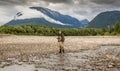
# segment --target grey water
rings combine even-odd
[[[83,71],[87,70],[88,71],[92,71],[93,67],[90,64],[91,60],[94,59],[98,58],[98,59],[102,56],[104,55],[111,54],[115,56],[119,54],[120,54],[120,46],[102,46],[97,49],[93,50],[86,50],[78,52],[76,52],[72,53],[72,52],[61,54],[55,53],[57,54],[48,54],[47,56],[47,54],[42,57],[41,57],[38,55],[31,55],[26,58],[24,57],[21,61],[20,57],[18,57],[8,58],[7,60],[0,63],[0,71]]]

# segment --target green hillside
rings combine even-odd
[[[87,27],[92,28],[109,28],[109,27],[113,28],[114,27],[116,22],[120,22],[120,11],[107,11],[109,12],[105,12],[101,13],[94,18],[88,25]]]

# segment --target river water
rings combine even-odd
[[[105,70],[108,71],[112,71],[112,68],[115,71],[120,71],[120,62],[118,58],[117,56],[119,56],[120,52],[120,46],[101,46],[100,48],[93,50],[86,50],[78,52],[76,52],[70,53],[72,52],[61,54],[57,53],[49,54],[42,55],[42,56],[38,54],[36,55],[31,55],[19,57],[20,56],[16,57],[13,57],[9,58],[6,60],[1,62],[0,65],[0,71],[101,71]],[[107,68],[109,62],[110,62],[109,60],[114,60],[109,58],[113,58],[115,59],[116,57],[116,61],[118,59],[117,64],[118,62],[117,66],[111,68]],[[104,59],[103,62],[96,62],[100,60],[101,60]],[[108,60],[105,60],[107,58],[108,56]]]

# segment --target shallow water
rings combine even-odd
[[[0,68],[1,66],[0,71],[36,71],[34,70],[43,71],[93,71],[94,66],[91,65],[91,62],[95,60],[101,58],[99,57],[103,57],[103,55],[107,55],[111,54],[115,56],[119,54],[120,54],[120,46],[101,46],[101,47],[95,50],[85,50],[80,52],[72,53],[56,54],[50,54],[46,55],[48,54],[41,56],[38,55],[40,54],[34,55],[32,55],[20,57],[8,58],[6,61],[2,62],[1,61]],[[103,66],[103,65],[104,64],[100,65]],[[119,68],[116,69],[119,70]],[[21,59],[22,57],[22,61]]]

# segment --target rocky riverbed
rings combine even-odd
[[[57,42],[56,37],[50,37],[40,36],[42,37],[36,36],[17,36],[9,35],[5,36],[1,36],[0,39],[0,71],[120,71],[120,37],[118,36],[88,36],[80,37],[82,36],[73,36],[75,37],[70,36],[66,37],[65,46],[65,53],[63,54],[59,54],[58,52],[59,50],[57,46]]]
[[[102,46],[97,49],[93,50],[86,50],[78,52],[76,52],[70,53],[72,52],[61,54],[57,54],[59,53],[55,54],[54,53],[48,54],[42,54],[44,55],[38,54],[34,54],[19,56],[8,58],[2,62],[0,64],[0,71],[120,71],[120,46]]]

